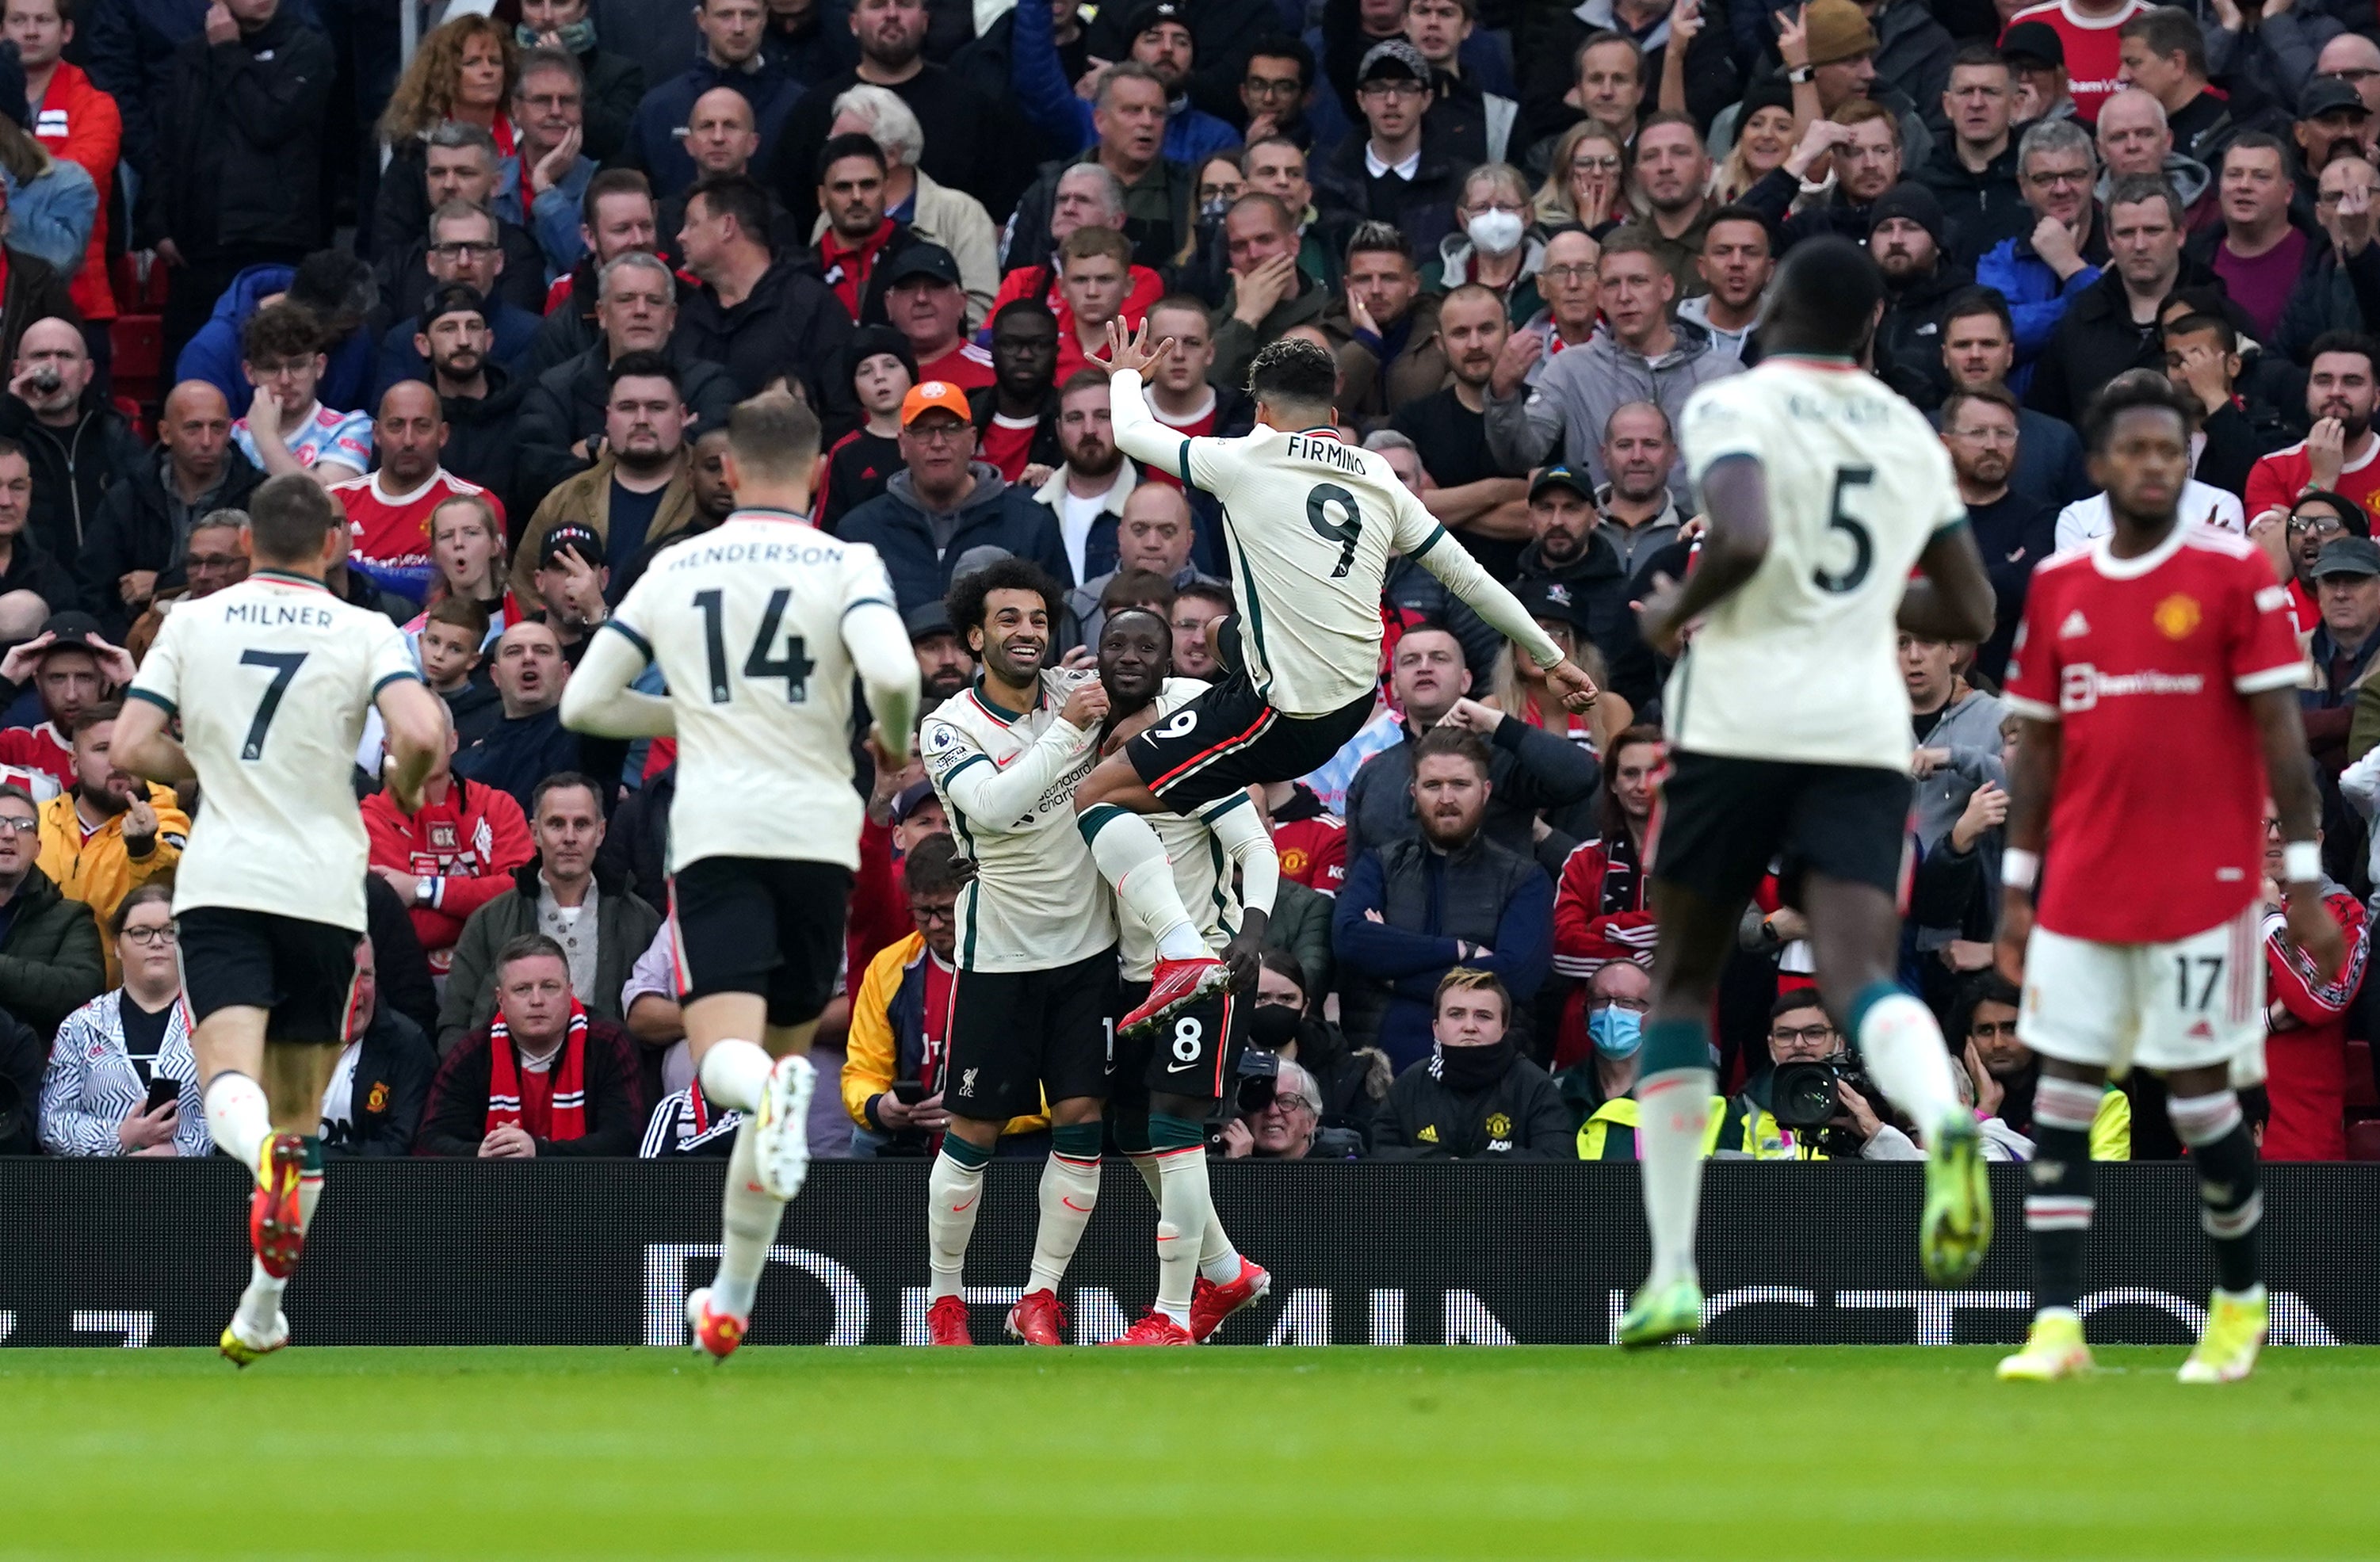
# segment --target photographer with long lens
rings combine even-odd
[[[1769,1066],[1754,1073],[1744,1090],[1726,1100],[1709,1153],[1721,1157],[1768,1160],[1844,1158],[1876,1155],[1879,1137],[1892,1149],[1908,1144],[1906,1137],[1881,1119],[1872,1103],[1883,1100],[1824,1008],[1815,987],[1780,991],[1772,1007],[1768,1033]],[[1877,1158],[1905,1158],[1887,1153]]]

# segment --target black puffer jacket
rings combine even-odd
[[[1875,333],[1875,373],[1893,390],[1925,412],[1937,408],[1950,389],[1940,349],[1940,310],[1950,296],[1974,284],[1972,271],[1942,258],[1931,274],[1899,289],[1888,288],[1885,312]]]
[[[181,539],[177,539],[164,473],[166,455],[139,459],[125,480],[115,484],[102,500],[88,527],[76,566],[83,592],[82,606],[97,617],[112,637],[119,639],[131,618],[117,586],[123,575],[138,570],[157,571],[163,576],[179,557]],[[264,475],[235,447],[225,448],[225,477],[214,498],[217,508],[243,508]],[[184,583],[161,579],[160,587]]]
[[[0,393],[0,435],[15,440],[23,447],[31,469],[32,496],[28,514],[29,532],[50,552],[63,561],[78,560],[109,489],[147,465],[142,447],[127,419],[94,391],[86,391],[72,428],[57,429],[42,422],[30,406],[16,396]]]
[[[320,191],[322,132],[335,69],[329,40],[285,6],[261,29],[225,44],[212,44],[201,32],[176,48],[172,90],[152,117],[162,132],[157,151],[158,176],[143,184],[139,245],[167,236],[192,260],[251,252],[301,253],[320,247],[324,236]]]
[[[86,903],[67,899],[55,882],[37,867],[31,868],[6,904],[10,914],[5,934],[0,934],[0,1008],[47,1035],[73,1011],[105,990],[105,970],[97,926]]]
[[[742,396],[757,395],[779,376],[797,377],[807,388],[809,404],[818,409],[831,441],[857,424],[856,410],[844,356],[855,330],[851,318],[807,257],[779,257],[740,304],[724,308],[709,285],[682,291],[673,346],[678,353],[723,366]]]

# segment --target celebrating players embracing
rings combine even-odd
[[[1992,1230],[1978,1127],[1955,1095],[1947,1048],[1931,1011],[1894,983],[1912,781],[1912,731],[1896,652],[1898,628],[1937,640],[1982,640],[1993,627],[1993,597],[1941,443],[1922,415],[1860,368],[1882,309],[1883,277],[1863,249],[1832,236],[1803,243],[1778,271],[1762,327],[1767,356],[1755,370],[1703,388],[1686,406],[1680,438],[1710,524],[1697,566],[1682,587],[1665,584],[1643,611],[1646,640],[1677,660],[1665,696],[1671,755],[1650,867],[1658,938],[1636,1096],[1653,1270],[1618,1326],[1621,1344],[1644,1346],[1697,1332],[1704,1306],[1693,1256],[1703,1141],[1714,1086],[1709,1028],[1718,984],[1748,896],[1780,855],[1809,921],[1819,987],[1888,1096],[1917,1122],[1929,1155],[1920,1259],[1937,1284],[1959,1280],[1979,1265]]]
[[[836,979],[864,805],[854,785],[848,741],[855,675],[878,722],[869,741],[881,767],[905,764],[918,693],[918,672],[882,563],[872,547],[826,537],[808,522],[820,440],[818,419],[797,398],[772,392],[737,405],[728,419],[724,473],[740,507],[717,527],[662,551],[607,623],[565,689],[562,717],[574,729],[607,737],[676,735],[680,747],[669,831],[672,914],[686,1035],[705,1098],[745,1113],[727,1164],[720,1265],[712,1286],[690,1292],[686,1308],[697,1346],[717,1359],[732,1353],[747,1331],[755,1292],[785,1205],[799,1192],[808,1170],[807,1115],[816,1079],[805,1054]],[[656,697],[629,687],[650,664],[658,664],[670,693]],[[754,817],[801,821],[796,831],[755,831]]]
[[[1054,1144],[1042,1178],[1029,1286],[1007,1316],[1007,1332],[1028,1344],[1059,1345],[1065,1318],[1054,1293],[1099,1198],[1109,1040],[1119,1001],[1115,918],[1068,805],[1074,786],[1094,763],[1109,696],[1092,672],[1051,668],[1052,622],[1063,590],[1034,563],[1009,557],[957,578],[947,599],[949,620],[982,665],[975,684],[934,709],[918,734],[926,768],[976,877],[960,891],[955,974],[948,1009],[944,1101],[952,1117],[929,1180],[929,1333],[935,1344],[971,1345],[962,1269],[983,1195],[984,1173],[1006,1119],[1048,1108]]]
[[[345,550],[346,520],[319,483],[301,472],[269,478],[251,496],[244,534],[253,568],[247,580],[171,613],[133,684],[112,740],[116,766],[169,784],[197,780],[205,795],[176,876],[175,903],[183,980],[210,1129],[217,1144],[253,1171],[251,1278],[220,1342],[223,1353],[242,1367],[288,1343],[289,1326],[279,1306],[322,1189],[322,1098],[346,1042],[365,912],[369,846],[350,781],[368,708],[376,707],[387,729],[386,785],[407,814],[447,740],[445,709],[422,683],[407,638],[385,616],[344,603],[324,586],[324,575]]]
[[[1108,1082],[1112,1131],[1158,1204],[1159,1291],[1152,1311],[1114,1344],[1176,1345],[1203,1341],[1233,1313],[1260,1300],[1269,1287],[1269,1272],[1239,1255],[1212,1208],[1203,1129],[1222,1091],[1231,1046],[1243,1036],[1251,1002],[1225,990],[1186,1006],[1161,1026],[1119,1036]],[[1208,805],[1204,817],[1161,813],[1151,820],[1166,848],[1177,893],[1195,913],[1202,941],[1234,970],[1238,992],[1250,995],[1280,874],[1277,852],[1265,831],[1233,831],[1230,845],[1208,820],[1257,810],[1243,791]],[[1162,615],[1129,608],[1106,618],[1097,652],[1100,680],[1110,697],[1109,745],[1172,718],[1208,690],[1204,682],[1171,676],[1172,630]],[[1127,1002],[1145,999],[1156,960],[1154,938],[1134,917],[1120,918],[1120,948]]]
[[[2180,1372],[2183,1383],[2233,1382],[2249,1374],[2266,1331],[2267,1303],[2257,1268],[2258,1152],[2233,1085],[2261,1053],[2265,1026],[2262,906],[2267,796],[2284,839],[2287,935],[2327,981],[2347,958],[2343,935],[2323,905],[2317,795],[2296,699],[2301,664],[2285,591],[2252,544],[2178,517],[2194,410],[2154,370],[2116,380],[2085,415],[2090,473],[2110,500],[2112,535],[2043,564],[2034,575],[2003,697],[2022,724],[2012,772],[1999,957],[2003,972],[2022,984],[2018,1036],[2044,1060],[2034,1102],[2036,1153],[2025,1216],[2035,1256],[2037,1312],[2024,1350],[1999,1363],[2001,1378],[2041,1381],[2090,1369],[2079,1311],[2083,1254],[2093,1214],[2088,1133],[2107,1075],[2133,1064],[2165,1074],[2172,1121],[2200,1175],[2203,1218],[2219,1277],[2201,1338]]]
[[[1230,852],[1263,828],[1251,809],[1217,809],[1245,788],[1297,779],[1329,761],[1372,715],[1379,676],[1383,577],[1395,554],[1414,558],[1539,665],[1571,710],[1585,711],[1597,692],[1508,590],[1489,577],[1404,487],[1381,455],[1345,444],[1335,432],[1336,365],[1324,348],[1288,337],[1257,352],[1248,376],[1257,428],[1239,439],[1186,437],[1153,418],[1142,394],[1143,374],[1173,349],[1170,339],[1149,349],[1148,326],[1130,337],[1112,321],[1107,333],[1114,439],[1123,452],[1220,499],[1240,613],[1213,631],[1225,679],[1099,764],[1075,793],[1082,828],[1099,868],[1125,907],[1156,934],[1158,960],[1148,997],[1119,1023],[1122,1035],[1143,1035],[1230,982],[1229,969],[1210,951],[1165,869],[1165,845],[1144,815],[1199,814]]]

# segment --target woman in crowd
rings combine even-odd
[[[1533,280],[1545,260],[1545,242],[1528,232],[1535,212],[1524,175],[1511,164],[1493,163],[1474,167],[1465,177],[1454,210],[1459,230],[1443,237],[1434,266],[1424,267],[1424,285],[1437,292],[1473,283],[1491,289],[1505,300],[1510,317],[1517,323],[1529,320],[1542,305]]]
[[[68,1156],[140,1156],[157,1157],[206,1156],[212,1149],[182,1004],[179,959],[169,887],[152,884],[134,890],[119,903],[109,926],[125,982],[71,1013],[59,1026],[40,1095],[39,1139],[45,1153]]]
[[[1526,657],[1516,658],[1508,643],[1500,654],[1491,682],[1496,707],[1536,728],[1560,733],[1595,754],[1605,754],[1613,737],[1633,724],[1635,713],[1628,701],[1606,686],[1609,670],[1597,648],[1578,636],[1575,625],[1569,619],[1540,616],[1536,621],[1573,661],[1594,678],[1601,691],[1590,713],[1570,713],[1546,688],[1543,671]]]
[[[407,66],[379,123],[380,137],[389,150],[389,162],[382,176],[371,234],[373,255],[395,257],[419,239],[428,214],[425,138],[442,123],[459,120],[489,130],[500,159],[514,155],[514,131],[506,113],[517,70],[519,51],[506,27],[487,16],[474,15],[455,18],[430,33]]]
[[[1713,196],[1717,205],[1733,202],[1768,173],[1781,165],[1789,156],[1796,140],[1795,118],[1783,85],[1772,83],[1755,88],[1745,98],[1734,141],[1715,175]]]
[[[65,281],[72,281],[84,262],[98,214],[99,193],[90,174],[75,162],[53,157],[43,146],[13,120],[0,115],[0,172],[6,177],[7,248],[44,260]]]
[[[1596,233],[1628,215],[1625,147],[1615,132],[1593,121],[1582,121],[1560,137],[1548,164],[1548,176],[1536,197],[1535,211],[1539,224],[1575,223]]]
[[[1368,1136],[1369,1124],[1393,1079],[1388,1058],[1376,1047],[1351,1047],[1338,1026],[1324,1019],[1306,990],[1306,977],[1295,958],[1278,949],[1264,951],[1250,1023],[1250,1044],[1300,1064],[1314,1077],[1323,1097],[1318,1127],[1353,1129]]]
[[[432,512],[430,524],[431,552],[438,574],[430,586],[428,603],[454,597],[476,601],[489,615],[488,643],[492,645],[508,624],[521,621],[522,611],[506,583],[510,565],[502,525],[484,498],[466,494],[444,502]],[[418,636],[422,620],[417,616],[406,628]]]

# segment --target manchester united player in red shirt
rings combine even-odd
[[[2083,424],[2092,476],[2108,492],[2114,534],[2036,570],[2009,671],[2006,704],[2023,722],[2012,770],[1999,963],[2023,987],[2018,1035],[2044,1061],[2034,1113],[2038,1148],[2025,1215],[2035,1254],[2038,1311],[2025,1350],[2001,1362],[2001,1377],[2043,1381],[2089,1369],[2077,1303],[2092,1204],[2087,1135],[2107,1074],[2133,1063],[2166,1075],[2174,1126],[2196,1166],[2219,1281],[2200,1341],[2180,1372],[2184,1383],[2232,1382],[2248,1374],[2265,1333],[2267,1308],[2256,1265],[2257,1152],[2230,1079],[2234,1062],[2252,1061],[2265,1029],[2261,903],[2267,779],[2285,842],[2287,933],[2324,980],[2342,968],[2343,936],[2322,904],[2316,794],[2294,691],[2301,665],[2282,587],[2252,543],[2205,527],[2180,526],[2175,510],[2191,459],[2187,411],[2165,377],[2147,371],[2119,377],[2092,407]]]

